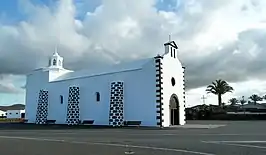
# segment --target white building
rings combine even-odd
[[[6,112],[1,110],[0,111],[0,117],[5,117],[6,116]]]
[[[174,41],[170,41],[164,44],[165,48],[165,53],[160,56],[139,60],[133,62],[111,66],[100,70],[93,70],[71,71],[63,68],[63,59],[56,51],[49,61],[49,66],[35,70],[31,74],[27,75],[26,94],[26,119],[31,123],[43,124],[48,120],[55,120],[57,124],[64,124],[75,125],[86,120],[94,121],[93,125],[123,126],[124,121],[141,121],[141,126],[148,126],[167,127],[173,125],[185,125],[185,102],[184,79],[184,68],[177,57],[177,47]]]
[[[6,113],[6,118],[23,118],[24,113],[25,115],[25,110],[7,110]]]

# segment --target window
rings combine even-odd
[[[63,97],[64,96],[60,95],[60,103],[63,104]]]
[[[171,47],[170,46],[171,50],[171,57],[173,57],[173,48]]]
[[[17,113],[16,113],[17,115],[19,114]]]
[[[172,86],[175,86],[175,80],[172,76],[171,81]]]
[[[56,59],[53,60],[53,65],[56,65]]]
[[[98,92],[96,92],[96,101],[99,102],[100,100],[100,93]]]

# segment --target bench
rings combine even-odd
[[[83,125],[88,124],[90,125],[94,123],[94,120],[83,120],[82,123]]]
[[[56,120],[46,120],[46,124],[55,124]]]
[[[141,125],[141,121],[124,121],[124,125],[127,126],[140,126]]]

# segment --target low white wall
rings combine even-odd
[[[21,113],[25,113],[25,111],[23,110],[7,110],[6,113],[6,118],[21,118]]]

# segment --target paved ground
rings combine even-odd
[[[176,128],[160,130],[140,129],[75,129],[61,130],[63,129],[49,130],[34,129],[28,130],[10,130],[4,129],[0,130],[0,134],[1,154],[6,155],[16,155],[20,154],[27,155],[123,155],[129,151],[133,151],[135,155],[200,155],[255,155],[266,154],[266,121],[190,121],[191,126],[197,126],[197,124],[206,125],[220,125],[215,128]]]

